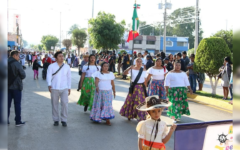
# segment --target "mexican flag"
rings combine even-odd
[[[141,8],[140,7],[140,5],[138,4],[134,4],[134,8],[132,20],[133,21],[132,24],[132,29],[129,33],[128,39],[127,42],[131,41],[132,40],[138,36],[139,36],[138,30],[139,26],[139,19],[137,13],[137,9]],[[133,34],[134,32],[134,36],[133,38]]]

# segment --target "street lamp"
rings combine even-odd
[[[167,0],[165,0],[165,4],[159,3],[159,5],[158,9],[162,9],[163,4],[165,6],[164,9],[164,37],[163,48],[163,52],[166,53],[166,27],[167,13],[167,9],[171,9],[172,5],[171,3],[167,2]]]

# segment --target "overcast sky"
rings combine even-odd
[[[61,13],[61,19],[62,39],[68,38],[67,33],[72,24],[77,24],[86,29],[88,25],[87,20],[92,17],[92,0],[9,0],[9,31],[12,32],[13,26],[14,14],[21,14],[21,28],[24,39],[28,41],[29,44],[40,44],[41,38],[44,35],[50,34],[60,37],[60,11]],[[208,37],[212,34],[222,29],[233,29],[234,16],[230,13],[232,9],[233,0],[199,0],[199,3],[201,11],[200,18],[202,22],[202,26],[204,33],[203,37]],[[125,20],[126,24],[131,23],[131,20],[133,12],[133,5],[136,0],[95,0],[94,13],[95,17],[99,11],[104,11],[115,15],[117,21]],[[138,12],[139,18],[141,21],[145,21],[149,24],[160,21],[163,21],[163,10],[158,10],[158,4],[162,0],[137,0],[137,3],[142,5]],[[187,7],[196,5],[196,0],[171,0],[172,5],[172,9],[168,10],[168,14],[179,8]]]

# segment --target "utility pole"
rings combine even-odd
[[[92,19],[94,16],[94,0],[92,2]]]
[[[60,13],[60,50],[61,48],[61,11]]]
[[[199,39],[198,41],[199,33],[199,0],[196,0],[196,10],[195,25],[195,47],[194,45],[195,51],[195,55],[198,47],[198,45]]]
[[[167,6],[167,0],[165,0],[165,7],[164,11],[165,9],[164,14],[164,33],[163,46],[163,52],[166,53],[166,19],[167,13],[167,9],[166,4]]]

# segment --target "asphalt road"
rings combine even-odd
[[[46,81],[41,79],[41,69],[39,70],[40,76],[38,80],[33,80],[33,72],[29,66],[26,70],[27,78],[23,81],[24,87],[22,101],[22,120],[27,121],[25,126],[19,127],[15,127],[14,116],[14,109],[12,104],[10,119],[10,124],[8,127],[8,146],[9,150],[96,150],[137,150],[137,135],[136,128],[137,122],[136,120],[130,121],[119,115],[119,111],[125,100],[128,90],[129,84],[118,79],[115,80],[117,95],[113,102],[113,106],[115,111],[115,119],[111,120],[112,126],[108,126],[103,123],[93,123],[89,118],[89,112],[84,113],[83,107],[76,104],[80,96],[80,92],[76,92],[79,77],[77,69],[72,69],[72,91],[69,97],[69,102],[68,127],[61,127],[63,126],[54,127],[53,124],[51,112],[51,103]],[[231,119],[233,114],[204,105],[193,102],[189,102],[191,114],[191,116],[183,116],[180,123],[202,122],[207,121]],[[174,139],[173,135],[171,139],[166,145],[167,150],[173,150]],[[169,124],[172,124],[172,120],[167,117],[165,113],[160,118]]]

